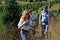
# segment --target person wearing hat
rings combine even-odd
[[[48,34],[49,24],[50,17],[50,13],[47,6],[45,6],[43,10],[42,10],[40,14],[41,26],[42,37],[44,37],[44,33],[46,33],[46,38],[48,38]]]
[[[30,15],[30,19],[32,22],[32,26],[31,24],[32,28],[36,29],[35,24],[36,26],[35,22],[37,21],[34,21],[38,18],[37,17],[36,15],[32,13],[32,10],[28,10],[28,11]],[[31,30],[33,31],[33,34],[35,34],[35,30]]]

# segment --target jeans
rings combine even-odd
[[[21,30],[20,33],[22,40],[27,40],[28,33],[29,32],[25,30]]]
[[[42,30],[42,34],[43,36],[45,31],[46,33],[47,38],[48,36],[48,30],[49,26],[48,28],[48,22],[42,22],[41,26]]]

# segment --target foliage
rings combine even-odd
[[[3,18],[4,24],[8,24],[7,25],[11,23],[13,23],[10,25],[14,25],[17,26],[17,24],[20,18],[21,14],[21,10],[19,6],[17,4],[16,0],[8,0],[10,1],[6,0],[5,1],[5,5],[3,7],[3,15],[4,13]]]
[[[4,23],[6,23],[13,22],[14,26],[16,23],[16,26],[18,22],[21,15],[21,12],[25,10],[32,9],[32,10],[37,12],[38,13],[39,8],[44,6],[47,5],[49,5],[50,9],[54,4],[55,4],[59,2],[59,0],[55,0],[50,2],[50,5],[49,4],[49,2],[37,2],[30,4],[32,3],[26,4],[22,4],[24,5],[20,4],[18,7],[16,0],[11,0],[7,1],[7,0],[5,2],[5,4],[3,8],[3,15],[4,13],[3,17]],[[33,1],[31,0],[30,0],[31,2]]]

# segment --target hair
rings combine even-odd
[[[46,9],[48,9],[48,6],[43,7]]]
[[[29,15],[29,19],[30,17],[30,16],[28,12],[26,11],[28,10],[26,10],[22,12],[22,14],[21,18],[25,20],[26,19],[26,15]]]
[[[32,9],[28,10],[29,13],[33,12],[32,11]]]

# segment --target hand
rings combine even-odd
[[[18,29],[21,29],[21,27],[18,27]]]

